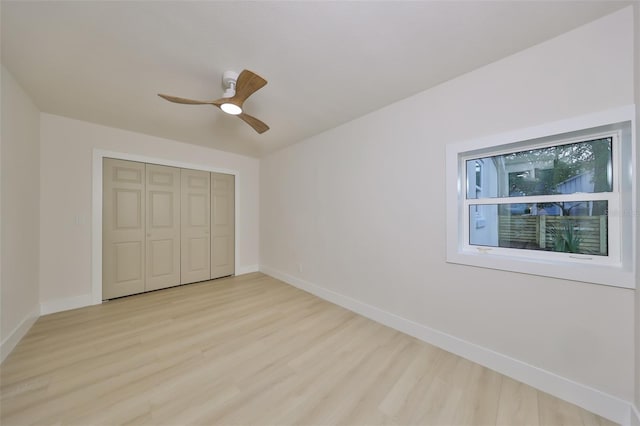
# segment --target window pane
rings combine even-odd
[[[498,204],[469,206],[469,244],[472,245],[532,250],[537,250],[608,256],[607,235],[607,201],[575,201],[577,202]]]
[[[467,160],[467,199],[563,194],[612,192],[612,137],[589,141],[529,150],[471,160]],[[483,164],[478,172],[477,164]],[[476,190],[480,187],[481,191]]]

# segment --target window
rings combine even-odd
[[[449,146],[447,152],[447,195],[447,260],[451,262],[624,287],[634,287],[635,263],[633,179],[635,153],[632,130],[633,108],[627,108]]]

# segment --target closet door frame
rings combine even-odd
[[[235,274],[239,272],[238,259],[238,238],[239,210],[238,206],[239,194],[239,188],[238,181],[240,174],[237,170],[226,169],[213,167],[207,165],[183,162],[134,154],[96,149],[93,151],[92,184],[92,243],[91,256],[92,262],[91,271],[92,292],[90,305],[102,304],[102,223],[103,193],[103,158],[109,158],[155,164],[181,168],[190,169],[234,175],[236,184],[234,193],[235,219],[236,230],[235,235]]]

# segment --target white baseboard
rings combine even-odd
[[[637,405],[632,404],[631,406],[630,415],[630,420],[629,425],[632,426],[640,426],[640,410]]]
[[[260,265],[260,271],[275,278],[378,322],[491,369],[588,410],[617,423],[625,425],[629,422],[630,403],[619,398],[537,367],[486,348],[431,328],[327,289],[264,265]]]
[[[3,362],[20,341],[26,334],[39,317],[40,312],[38,308],[36,308],[26,316],[9,335],[4,338],[0,344],[0,363]]]
[[[241,275],[250,273],[257,272],[260,270],[259,265],[248,265],[246,266],[238,267],[235,273],[235,275]]]
[[[58,299],[40,303],[40,314],[45,315],[68,310],[84,307],[92,305],[92,296],[89,294],[85,295],[71,297]]]

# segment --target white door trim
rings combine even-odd
[[[239,213],[239,171],[204,165],[134,154],[94,149],[93,154],[92,181],[92,209],[91,276],[92,288],[91,305],[102,304],[102,208],[103,196],[102,192],[103,182],[103,159],[104,157],[155,164],[220,173],[235,175],[235,229],[235,270],[237,274],[239,269],[238,260],[238,229],[240,224]]]

